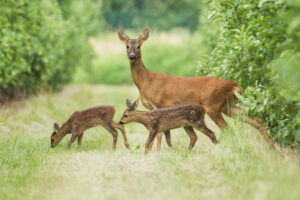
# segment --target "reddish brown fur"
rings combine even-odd
[[[127,50],[128,56],[134,54],[135,54],[135,59],[130,59],[130,65],[132,77],[139,90],[141,100],[144,106],[149,109],[162,108],[182,103],[189,103],[202,104],[210,118],[223,130],[227,125],[221,113],[223,113],[230,117],[237,117],[241,111],[241,108],[236,105],[236,99],[235,92],[239,92],[242,90],[238,86],[238,82],[232,82],[229,80],[225,80],[222,78],[217,79],[213,76],[191,77],[176,77],[160,73],[155,73],[148,70],[144,65],[142,61],[140,48],[138,49],[147,38],[149,34],[149,30],[145,28],[135,43],[135,52],[132,51],[132,40],[120,29],[118,33],[120,39],[128,46]],[[271,148],[275,148],[273,143],[269,137],[262,123],[258,120],[249,118],[244,115],[242,119],[259,130],[269,144]],[[160,149],[162,133],[159,133],[157,137],[158,138],[157,149]]]
[[[115,128],[116,128],[122,131],[125,146],[129,149],[129,147],[127,139],[126,132],[123,126],[113,121],[113,119],[116,109],[112,106],[96,106],[86,110],[74,112],[68,120],[60,127],[55,122],[54,127],[54,131],[51,136],[51,147],[55,147],[63,138],[66,134],[71,133],[72,135],[70,140],[67,145],[68,149],[78,137],[78,147],[81,147],[82,138],[85,130],[99,125],[103,126],[104,128],[112,134],[113,138],[113,143],[112,147],[115,151],[118,133]]]
[[[184,127],[187,133],[190,138],[190,142],[188,150],[192,149],[197,140],[197,136],[194,132],[193,128],[194,128],[202,132],[206,135],[211,139],[213,143],[217,143],[215,135],[211,130],[207,128],[204,119],[205,111],[202,105],[196,104],[187,103],[183,104],[178,104],[170,107],[157,109],[148,112],[136,110],[138,103],[137,99],[132,105],[128,98],[126,102],[128,108],[124,112],[122,118],[119,123],[124,124],[132,122],[137,122],[142,124],[150,131],[148,139],[145,145],[145,153],[148,153],[151,149],[151,145],[154,139],[158,132],[164,132],[166,137],[166,141],[170,148],[174,148],[172,146],[170,135],[170,130],[175,128]]]

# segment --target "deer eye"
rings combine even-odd
[[[126,45],[126,48],[129,49],[129,47],[130,46]]]
[[[140,49],[140,46],[137,46],[137,49]]]
[[[128,117],[127,113],[126,115],[125,113],[124,117]]]

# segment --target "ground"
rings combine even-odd
[[[149,155],[144,155],[144,145],[148,135],[147,130],[141,125],[133,123],[126,126],[127,136],[132,150],[127,150],[124,146],[122,137],[120,133],[116,152],[111,151],[112,137],[105,129],[98,127],[86,131],[83,137],[82,149],[78,149],[75,142],[70,149],[65,148],[69,135],[54,149],[50,148],[50,135],[53,129],[53,122],[63,123],[74,111],[83,109],[96,105],[115,105],[117,109],[115,121],[120,120],[121,115],[126,106],[125,102],[126,96],[134,101],[138,96],[138,90],[133,86],[75,85],[68,85],[61,92],[52,94],[48,92],[11,105],[0,109],[0,199],[138,199],[255,199],[259,200],[268,199],[300,199],[300,177],[299,154],[287,149],[278,148],[278,152],[270,151],[268,146],[256,130],[236,120],[225,119],[230,123],[228,130],[222,132],[206,117],[207,124],[216,134],[221,144],[215,145],[204,135],[197,131],[198,140],[192,152],[186,152],[189,140],[183,129],[178,129],[171,132],[172,139],[175,149],[170,151],[164,140],[161,152],[157,152],[155,147]]]

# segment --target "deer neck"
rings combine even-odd
[[[70,132],[70,126],[68,121],[66,122],[60,127],[59,134],[59,138],[62,139],[66,134]]]
[[[148,112],[142,111],[135,111],[135,117],[133,121],[137,122],[144,125],[145,127],[149,128],[149,123],[150,121],[148,116]]]
[[[130,62],[130,64],[132,77],[135,83],[139,90],[143,87],[143,83],[145,83],[152,79],[153,73],[146,68],[143,63],[141,57],[140,57],[135,60],[136,61]]]

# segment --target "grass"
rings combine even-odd
[[[115,120],[119,120],[125,107],[125,97],[135,99],[138,95],[137,89],[133,86],[70,85],[66,87],[59,93],[46,93],[6,107],[0,110],[0,199],[128,199],[255,199],[259,200],[268,199],[300,199],[300,177],[299,154],[286,149],[280,149],[280,154],[271,152],[256,130],[240,122],[226,119],[231,123],[228,130],[221,134],[218,128],[207,118],[208,126],[215,131],[221,142],[217,145],[213,145],[207,137],[198,132],[199,138],[192,152],[185,152],[188,145],[188,138],[182,129],[172,130],[172,138],[175,150],[170,150],[164,140],[161,152],[156,152],[155,147],[149,155],[144,156],[143,149],[148,133],[144,127],[135,123],[129,124],[126,128],[129,142],[133,150],[129,151],[125,149],[120,133],[116,152],[111,151],[112,137],[104,128],[98,127],[86,131],[83,140],[82,148],[78,149],[75,142],[70,150],[66,149],[67,137],[54,149],[50,149],[50,135],[54,122],[62,123],[72,112],[99,104],[115,105],[117,109]]]
[[[164,73],[176,76],[195,76],[199,58],[198,48],[195,44],[196,37],[184,30],[178,30],[175,32],[167,32],[165,33],[151,32],[148,40],[144,42],[141,49],[143,61],[146,67],[150,70],[154,72]],[[88,83],[115,84],[132,83],[129,67],[129,61],[126,52],[125,44],[119,40],[116,32],[101,34],[96,38],[91,39],[90,42],[96,51],[97,55],[93,62],[92,66],[77,69],[73,81],[75,83]],[[138,33],[127,33],[134,38],[138,36]]]

